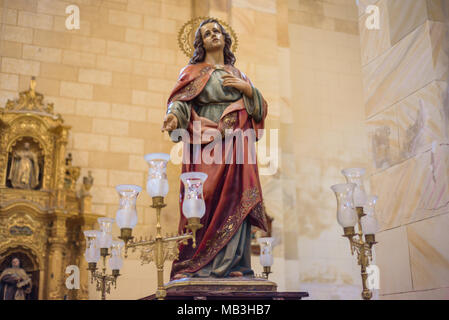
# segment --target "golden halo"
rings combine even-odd
[[[179,47],[189,59],[193,56],[194,49],[193,44],[195,33],[199,26],[201,22],[207,19],[214,19],[218,21],[230,35],[232,40],[232,52],[235,53],[237,49],[238,45],[238,41],[237,36],[232,27],[225,22],[220,19],[215,18],[211,17],[197,17],[186,22],[180,29],[178,33],[178,43]]]

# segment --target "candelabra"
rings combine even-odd
[[[185,228],[191,232],[183,234],[162,236],[161,218],[161,210],[165,207],[164,198],[167,194],[169,189],[166,171],[167,164],[170,155],[159,153],[145,155],[145,159],[149,165],[149,174],[147,184],[147,192],[152,198],[152,208],[156,209],[156,235],[154,239],[152,238],[136,241],[132,235],[132,230],[135,226],[137,222],[136,203],[137,196],[142,190],[139,186],[129,185],[120,185],[116,187],[120,197],[120,204],[116,219],[121,233],[120,238],[125,242],[125,259],[127,256],[127,252],[130,247],[134,251],[139,247],[141,253],[140,257],[142,264],[154,261],[157,269],[157,285],[156,298],[160,300],[166,298],[166,290],[163,282],[164,266],[164,262],[177,259],[179,254],[178,245],[182,241],[185,245],[190,238],[192,241],[192,246],[196,248],[196,231],[203,227],[199,220],[204,216],[205,210],[205,204],[202,191],[204,182],[207,178],[207,174],[199,172],[184,173],[180,176],[185,188],[185,194],[182,208],[184,216],[187,218],[188,223]]]
[[[120,275],[120,270],[123,264],[121,256],[121,250],[124,244],[123,241],[112,240],[111,230],[114,219],[106,218],[99,218],[98,221],[101,231],[93,230],[84,231],[87,243],[85,257],[88,263],[88,269],[91,273],[91,284],[95,279],[96,283],[96,291],[100,291],[102,300],[106,300],[106,293],[110,294],[111,284],[116,288],[117,279]],[[112,271],[111,275],[106,274],[106,259],[109,254],[109,250],[111,250],[111,256],[109,259],[109,266]],[[97,272],[97,264],[101,256],[102,260],[102,272]]]
[[[375,240],[375,234],[378,229],[377,219],[374,216],[374,208],[377,200],[376,196],[366,195],[363,183],[363,176],[365,173],[365,169],[359,168],[351,168],[342,170],[342,174],[346,177],[347,184],[336,184],[331,187],[335,194],[337,199],[337,221],[343,228],[344,232],[343,236],[349,238],[351,254],[357,253],[357,261],[361,267],[362,287],[363,285],[362,298],[368,300],[372,298],[372,291],[368,288],[367,283],[368,276],[367,272],[367,268],[372,260],[372,246],[377,243]],[[357,234],[355,229],[357,224]]]
[[[262,271],[263,278],[268,279],[270,273],[272,273],[271,271],[271,267],[273,263],[273,258],[272,253],[274,237],[262,237],[257,239],[260,246],[260,262],[263,267],[263,273]]]

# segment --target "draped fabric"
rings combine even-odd
[[[267,104],[258,90],[254,87],[246,76],[233,66],[214,66],[204,63],[187,66],[183,69],[168,102],[167,112],[175,115],[178,120],[178,129],[186,129],[188,133],[188,141],[184,144],[182,172],[203,172],[209,175],[203,187],[204,198],[206,205],[206,212],[201,221],[204,227],[197,231],[197,248],[192,248],[191,243],[179,246],[180,252],[179,259],[173,262],[171,277],[178,273],[204,275],[227,276],[229,272],[242,270],[249,267],[248,249],[250,238],[249,231],[251,224],[267,231],[267,224],[255,153],[255,141],[261,138],[262,131],[267,113]],[[253,92],[253,98],[244,97],[237,89],[222,86],[222,76],[226,72],[242,79],[251,85]],[[196,140],[194,132],[199,131],[194,122],[201,124],[201,133],[215,132],[216,140],[204,135]],[[210,163],[203,160],[204,152],[221,160]],[[187,221],[181,213],[179,231],[184,232]],[[176,142],[180,141],[180,136],[176,130],[170,133],[171,139]],[[180,212],[184,195],[184,187],[181,182],[180,193]],[[251,132],[247,129],[255,129],[254,135],[244,133]],[[222,141],[221,145],[216,146],[217,141]],[[232,144],[223,142],[234,140]]]

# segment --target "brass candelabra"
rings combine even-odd
[[[106,293],[110,294],[111,285],[114,285],[114,288],[116,288],[117,279],[120,275],[118,270],[112,270],[112,274],[108,275],[106,272],[106,258],[109,254],[107,249],[101,248],[101,254],[103,267],[101,272],[98,273],[96,263],[88,263],[88,269],[91,273],[91,284],[95,279],[96,283],[96,291],[101,291],[101,300],[106,300]]]
[[[358,233],[355,233],[355,227],[344,227],[344,237],[347,237],[350,243],[351,254],[357,253],[357,258],[358,264],[361,268],[362,286],[363,287],[362,296],[363,299],[368,300],[372,298],[372,291],[368,288],[367,283],[368,275],[367,268],[372,260],[372,249],[373,245],[377,243],[375,240],[375,235],[373,234],[365,235],[365,241],[363,240],[363,236],[361,222],[361,218],[366,215],[363,212],[363,207],[356,207],[358,222],[357,220],[358,229]]]
[[[161,217],[161,211],[166,205],[162,196],[152,197],[152,208],[156,209],[156,216],[157,220],[156,227],[156,235],[154,239],[153,238],[136,241],[133,240],[130,230],[122,229],[120,238],[125,242],[125,259],[127,256],[127,252],[128,248],[131,248],[133,252],[139,247],[141,251],[141,255],[140,257],[142,264],[154,262],[157,269],[157,285],[156,298],[160,300],[164,299],[166,296],[166,291],[163,280],[164,278],[164,262],[178,259],[179,254],[178,245],[181,242],[186,243],[188,239],[192,239],[192,246],[196,248],[195,235],[197,230],[203,226],[197,220],[190,221],[186,228],[192,231],[192,233],[177,235],[170,235],[162,236]]]

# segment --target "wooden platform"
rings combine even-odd
[[[237,277],[239,278],[186,278],[172,281],[166,284],[167,292],[166,300],[300,300],[301,298],[309,296],[307,292],[277,292],[277,287],[276,283],[265,279],[255,278]],[[143,300],[155,300],[154,294],[142,299]]]

